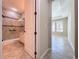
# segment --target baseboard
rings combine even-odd
[[[68,42],[71,47],[74,53],[74,48],[71,42],[70,41],[69,39]]]
[[[75,59],[75,53],[74,48],[71,42],[68,40],[69,43],[73,51],[74,55],[73,54],[73,59]]]
[[[73,56],[73,59],[78,59],[78,57]]]
[[[24,52],[29,55],[32,59],[34,59],[34,56],[33,56],[31,51],[29,51],[31,50],[27,48],[26,50],[24,47]]]
[[[41,55],[40,59],[43,59],[44,57],[48,52],[49,50],[50,52],[51,48],[49,48]]]
[[[74,58],[77,59],[78,59],[78,57]]]
[[[73,59],[76,59],[78,59],[74,57],[76,56],[73,56]]]
[[[74,48],[71,42],[70,43],[71,47],[74,53]]]

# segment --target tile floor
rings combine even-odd
[[[32,59],[31,56],[28,55],[27,53],[25,53],[23,44],[21,44],[18,40],[10,41],[10,43],[8,43],[9,41],[7,42],[8,44],[5,45],[5,43],[3,44],[3,59]]]
[[[51,51],[50,50],[44,58],[45,59],[73,59],[74,53],[73,55],[73,51],[70,45],[67,40],[67,37],[64,37],[52,36],[52,42],[51,40],[52,45],[51,43],[52,46]]]

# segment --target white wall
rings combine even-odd
[[[38,22],[37,23],[38,23],[38,28],[40,28],[38,29],[38,35],[40,35],[38,37],[40,37],[38,39],[39,42],[38,42],[38,47],[39,49],[38,49],[38,53],[39,54],[37,59],[39,59],[46,52],[47,49],[49,49],[50,47],[49,45],[50,45],[50,41],[51,39],[50,39],[51,37],[50,36],[51,36],[51,30],[49,29],[50,27],[49,27],[50,24],[49,23],[52,23],[50,22],[51,20],[50,18],[51,16],[50,15],[52,14],[50,12],[49,10],[50,10],[50,1],[49,0],[39,0],[39,5],[38,5],[39,7],[37,7],[38,15],[37,16],[38,18],[37,19],[38,19]],[[50,20],[50,21],[49,21]]]
[[[68,15],[68,39],[74,51],[75,47],[75,20],[74,16],[75,18],[74,9],[74,0],[70,0],[68,6],[69,4],[68,10],[69,8]]]
[[[40,57],[48,48],[48,1],[46,0],[40,0]]]

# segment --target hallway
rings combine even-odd
[[[68,42],[66,37],[64,37],[52,36],[52,45],[51,43],[52,47],[52,51],[47,52],[49,53],[43,58],[46,59],[73,59],[73,51],[69,43]]]

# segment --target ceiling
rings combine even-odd
[[[22,15],[24,12],[24,2],[26,1],[22,0],[3,0],[2,3],[2,5],[3,17],[6,18],[19,19]]]

